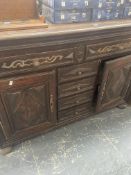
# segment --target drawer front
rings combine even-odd
[[[99,62],[97,61],[92,61],[94,62],[89,62],[84,64],[72,66],[70,66],[66,68],[67,67],[63,68],[59,68],[58,73],[58,77],[59,83],[65,82],[76,79],[83,77],[91,76],[96,74],[98,70],[98,68]]]
[[[131,50],[131,40],[130,38],[127,40],[123,40],[112,42],[107,42],[101,43],[90,45],[88,45],[86,51],[87,49],[86,54],[86,60],[87,60],[100,57],[114,55],[112,54],[117,54],[122,52],[126,52]]]
[[[33,70],[38,69],[36,70],[42,69],[48,67],[56,66],[67,65],[74,63],[75,55],[75,49],[73,48],[68,48],[70,49],[65,49],[61,50],[53,51],[39,53],[31,54],[22,55],[18,56],[14,56],[6,58],[0,60],[0,70],[1,74],[2,72],[6,73],[10,71],[12,72],[15,71],[15,72],[19,71],[19,72],[24,70]]]
[[[84,117],[85,115],[87,116],[93,112],[92,105],[91,103],[86,103],[86,104],[78,106],[65,110],[62,111],[58,113],[59,122],[60,121],[73,119],[71,118],[77,118]]]
[[[58,94],[59,98],[70,96],[76,94],[89,90],[94,89],[95,82],[96,80],[96,76],[88,78],[73,82],[69,83],[67,83],[59,85],[58,90]]]
[[[69,97],[67,97],[60,99],[58,105],[59,111],[62,110],[70,108],[75,106],[89,102],[91,102],[93,99],[94,91],[92,90],[85,92],[81,94],[76,95]]]

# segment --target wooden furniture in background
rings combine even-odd
[[[17,30],[33,28],[41,28],[48,27],[48,26],[45,22],[44,18],[40,17],[39,14],[36,2],[36,0],[0,0],[0,31],[11,30]]]

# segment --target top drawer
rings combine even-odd
[[[74,63],[75,55],[75,49],[73,48],[67,48],[69,49],[65,49],[53,51],[45,52],[30,54],[23,55],[17,56],[7,57],[0,60],[0,76],[3,72],[3,74],[6,74],[10,72],[20,72],[28,70],[29,71],[36,70],[36,69],[38,70],[49,67],[56,66],[67,65],[72,64]]]
[[[92,61],[94,62],[89,62],[84,64],[72,66],[69,66],[66,68],[67,67],[63,68],[59,68],[58,73],[58,79],[59,83],[68,82],[66,81],[74,80],[80,78],[82,78],[90,76],[97,74],[99,63],[99,61]]]
[[[100,58],[106,56],[110,56],[116,54],[127,52],[131,51],[131,38],[124,40],[119,40],[108,42],[99,43],[90,45],[87,45],[86,58],[86,60],[94,59],[96,58]]]

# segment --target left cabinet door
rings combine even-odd
[[[16,139],[22,139],[30,136],[39,134],[43,131],[48,129],[54,125],[55,125],[56,121],[56,80],[55,71],[52,71],[48,73],[43,73],[19,77],[15,77],[7,79],[0,80],[0,99],[1,116],[0,114],[2,126],[5,127],[5,132],[7,132],[7,138],[9,137],[13,137]]]

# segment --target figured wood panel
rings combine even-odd
[[[102,111],[116,106],[120,104],[125,102],[126,95],[130,84],[131,78],[131,56],[126,56],[128,57],[125,57],[111,61],[107,61],[105,64],[101,86],[99,91],[97,107],[97,111]]]
[[[56,121],[56,112],[55,101],[56,97],[55,86],[55,72],[53,71],[48,73],[47,73],[32,75],[4,80],[0,81],[1,92],[2,101],[4,105],[8,120],[9,120],[10,126],[12,129],[12,134],[15,134],[17,138],[22,137],[24,137],[30,133],[34,133],[48,128],[52,126]]]
[[[4,93],[3,98],[6,103],[7,108],[11,118],[11,122],[13,123],[13,127],[15,131],[21,130],[26,128],[41,124],[41,123],[48,122],[48,114],[49,106],[47,99],[49,98],[48,95],[50,96],[48,93],[48,83],[47,83],[42,86],[38,86],[31,88],[30,88],[23,90],[12,92],[10,92]]]
[[[36,5],[36,0],[0,0],[0,21],[11,20],[20,20],[31,19],[38,18],[37,10]]]

